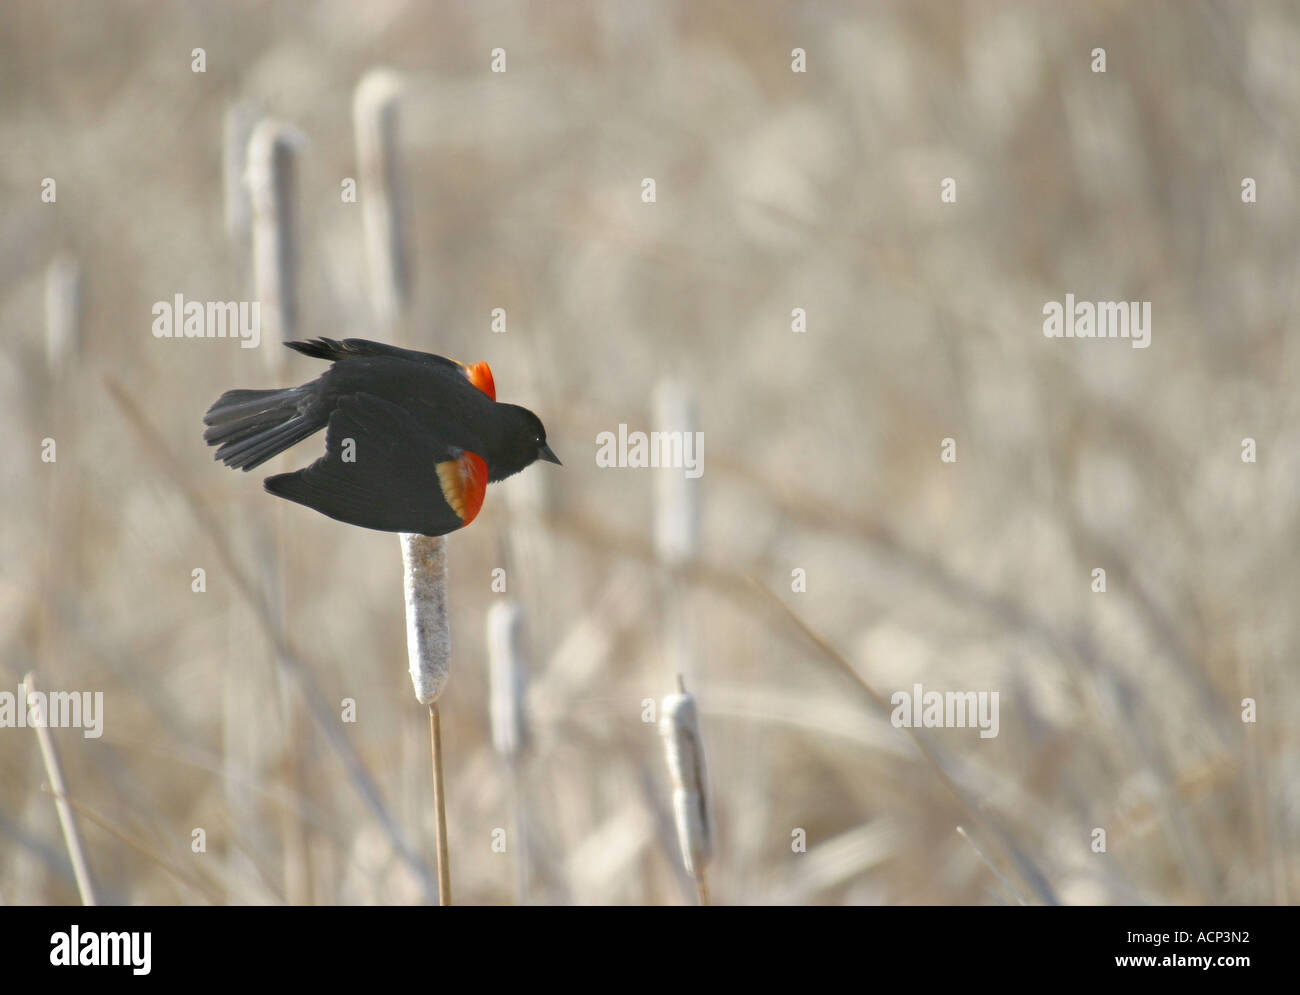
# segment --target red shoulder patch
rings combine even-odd
[[[473,385],[495,401],[496,397],[494,378],[489,366],[486,362],[478,362],[465,367],[467,377],[472,385]]]
[[[479,512],[483,503],[489,476],[486,462],[474,452],[465,451],[458,458],[438,463],[436,468],[443,497],[462,522],[462,527],[472,522]]]

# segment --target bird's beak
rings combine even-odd
[[[559,459],[550,448],[549,445],[543,444],[538,451],[538,458],[558,465],[563,465]]]

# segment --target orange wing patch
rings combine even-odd
[[[495,401],[496,397],[494,378],[489,366],[486,362],[478,362],[465,367],[466,375],[471,384]]]
[[[458,458],[438,463],[436,469],[444,499],[462,521],[462,525],[468,525],[479,514],[484,498],[489,474],[485,461],[473,452],[465,451]]]

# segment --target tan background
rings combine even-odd
[[[1291,902],[1300,891],[1300,746],[1296,731],[1297,229],[1300,17],[1292,4],[389,3],[292,4],[6,3],[0,11],[0,430],[5,508],[0,543],[0,688],[36,668],[44,687],[105,692],[104,738],[55,732],[101,898],[126,902],[413,902],[427,897],[318,727],[221,554],[252,576],[336,725],[340,700],[355,698],[359,721],[339,727],[377,785],[384,808],[424,856],[431,854],[425,722],[406,678],[398,542],[271,500],[256,479],[215,465],[201,439],[201,413],[224,388],[305,381],[320,364],[290,356],[278,381],[260,355],[225,341],[157,341],[149,334],[153,301],[248,298],[247,244],[223,229],[222,126],[228,107],[246,101],[298,129],[300,335],[386,337],[368,309],[359,206],[340,203],[340,179],[357,175],[350,100],[358,79],[376,65],[406,74],[402,137],[415,282],[405,344],[493,364],[500,396],[538,411],[562,460],[492,488],[480,521],[451,539],[455,668],[444,704],[454,882],[458,902],[680,903],[694,900],[674,849],[660,742],[641,705],[672,690],[675,652],[652,542],[654,473],[595,467],[595,433],[650,424],[653,384],[670,373],[692,384],[706,441],[698,563],[677,581],[715,794],[714,898],[733,903]],[[0,902],[74,902],[77,897],[33,733],[0,729]],[[1000,691],[1000,736],[936,729],[928,736],[966,805],[761,587],[774,592],[881,695],[912,688]],[[491,750],[483,630],[495,565],[528,613],[531,750],[511,778]],[[1040,308],[1070,292],[1082,299],[1152,301],[1153,345],[1045,340]],[[81,346],[58,372],[45,359],[46,266],[63,254],[83,268]],[[113,401],[109,380],[133,397],[158,442]],[[506,855],[491,852],[493,828],[511,827]],[[808,334],[791,334],[791,308],[807,308]],[[289,454],[291,467],[315,458],[317,438]],[[509,332],[490,334],[492,308],[507,308]],[[962,823],[1007,883],[954,831]],[[940,204],[939,182],[956,178],[958,203]],[[57,204],[40,203],[41,178],[57,179]],[[939,462],[942,438],[957,439],[958,463]],[[640,202],[641,178],[656,178],[658,203]],[[39,462],[44,437],[57,438],[58,463]],[[808,73],[789,71],[793,47],[807,49]],[[1240,202],[1244,176],[1258,181],[1258,204]],[[494,47],[507,49],[507,73],[488,72]],[[1258,440],[1258,463],[1241,462],[1242,438]],[[1108,853],[1090,851],[1093,828],[1107,829]],[[1108,72],[1090,71],[1092,48],[1106,48]],[[1089,590],[1096,566],[1108,570],[1107,594]],[[1239,719],[1245,697],[1258,701],[1258,724]],[[206,829],[208,853],[191,853],[193,828]],[[807,570],[807,593],[790,591],[792,569]],[[207,593],[191,593],[193,568],[207,570]],[[202,528],[208,508],[228,539]]]

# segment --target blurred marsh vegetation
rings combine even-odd
[[[277,346],[152,337],[154,301],[249,299],[254,292],[248,227],[233,210],[227,139],[264,114],[294,129],[297,336],[373,337],[493,365],[499,396],[537,410],[565,467],[539,465],[491,489],[479,520],[450,539],[454,665],[442,706],[454,888],[458,903],[679,903],[695,901],[674,841],[662,747],[643,703],[674,691],[679,670],[698,700],[717,824],[710,890],[721,903],[1281,903],[1300,896],[1300,734],[1297,730],[1298,536],[1300,8],[1278,3],[365,3],[14,3],[0,6],[0,430],[5,508],[0,536],[0,691],[35,670],[43,688],[104,691],[104,736],[54,731],[100,900],[132,903],[427,902],[431,838],[426,720],[408,685],[398,542],[271,499],[258,480],[218,466],[201,440],[202,411],[224,389],[305,382],[322,368]],[[361,205],[342,201],[341,181],[359,176],[353,92],[377,66],[403,77],[398,146],[412,288],[404,317],[376,318],[365,260]],[[705,444],[697,543],[680,563],[659,563],[654,538],[656,471],[596,467],[597,432],[654,428],[654,389],[665,377],[690,386]],[[32,731],[0,728],[0,902],[75,903],[78,893]],[[886,699],[897,689],[998,690],[1001,731],[925,730],[926,753],[873,703],[862,682]],[[485,618],[505,595],[521,606],[526,662],[519,749],[493,748]],[[1041,307],[1063,297],[1153,302],[1152,346],[1044,338]],[[314,460],[319,436],[264,471]],[[1258,203],[1242,203],[1242,178],[1257,181]],[[942,439],[956,440],[957,463],[939,461]]]

